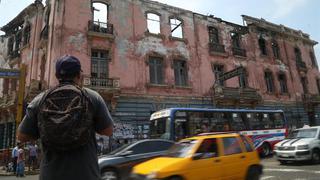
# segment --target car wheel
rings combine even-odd
[[[288,162],[285,160],[279,160],[280,164],[283,165],[287,164]]]
[[[269,144],[268,143],[264,143],[261,148],[262,148],[261,156],[264,157],[266,157],[270,155],[271,153],[271,148]]]
[[[312,151],[312,156],[311,157],[312,159],[311,160],[313,164],[318,164],[320,161],[320,151],[316,149]]]
[[[249,167],[246,178],[246,180],[259,180],[260,178],[260,172],[258,168],[259,167],[251,166],[253,167]]]
[[[104,180],[118,180],[120,179],[117,172],[116,171],[116,170],[110,168],[103,170],[103,172],[101,174],[101,179]]]

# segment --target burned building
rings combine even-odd
[[[48,0],[44,6],[40,1],[36,1],[21,12],[17,17],[1,28],[6,34],[2,37],[6,50],[2,56],[11,68],[17,68],[23,64],[27,66],[25,94],[25,102],[28,102],[40,92],[57,84],[54,67],[56,59],[65,54],[72,54],[81,60],[84,77],[83,85],[98,91],[109,105],[113,118],[123,127],[115,135],[136,138],[146,137],[148,133],[148,121],[151,113],[160,109],[171,107],[234,108],[283,109],[290,125],[296,126],[320,124],[320,75],[313,47],[317,44],[306,33],[281,25],[274,24],[265,20],[243,15],[244,25],[239,25],[213,16],[209,16],[147,0],[74,0],[62,1]],[[1,103],[0,133],[8,132],[9,124],[14,127],[15,117],[13,109]],[[10,80],[4,80],[2,102],[14,92],[17,82]],[[228,72],[239,69],[232,75],[227,76]]]

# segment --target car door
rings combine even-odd
[[[246,163],[245,158],[246,160],[246,155],[244,154],[242,149],[240,145],[239,139],[235,136],[231,137],[225,137],[221,138],[222,142],[223,154],[221,158],[221,168],[228,171],[223,171],[223,179],[228,180],[237,180],[242,178],[243,174],[246,170]]]
[[[220,179],[221,177],[221,161],[219,155],[217,139],[215,138],[209,138],[203,140],[193,155],[193,157],[188,167],[186,168],[188,169],[186,173],[186,179],[209,180],[213,180]]]

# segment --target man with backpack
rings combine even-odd
[[[56,76],[60,84],[36,96],[27,107],[26,114],[19,127],[18,132],[18,139],[23,142],[40,138],[42,146],[42,159],[40,167],[40,180],[68,180],[72,179],[83,180],[100,180],[100,174],[97,161],[97,145],[95,135],[96,132],[102,135],[112,136],[113,130],[113,122],[111,116],[103,99],[98,93],[90,89],[80,87],[81,83],[81,65],[79,60],[73,56],[67,55],[58,59],[56,63]]]

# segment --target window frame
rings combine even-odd
[[[208,26],[208,30],[209,42],[211,44],[220,44],[220,42],[219,31],[217,27],[212,26]],[[213,30],[215,31],[212,31]]]
[[[283,94],[284,94],[288,93],[287,78],[285,73],[279,73],[278,76],[279,83],[280,89],[280,93]],[[281,76],[283,76],[283,79],[281,79]]]
[[[235,32],[231,32],[230,36],[231,35],[232,44],[233,48],[237,48],[240,49],[242,48],[241,41],[241,35],[240,37],[239,33]]]
[[[95,3],[100,4],[102,4],[106,6],[106,12],[107,10],[106,15],[106,22],[98,21],[96,22],[103,23],[108,23],[109,19],[110,19],[109,14],[110,8],[110,4],[106,3],[107,2],[97,1],[92,1],[91,5],[92,7],[92,21],[95,22],[95,10],[94,5]]]
[[[183,27],[184,23],[182,19],[175,16],[171,16],[172,17],[169,17],[170,33],[170,37],[183,39],[184,37],[184,29]],[[173,29],[177,30],[180,29],[181,27],[181,37],[175,36],[174,36],[172,31]],[[180,25],[181,26],[177,27],[179,24],[173,24],[172,25],[171,20],[175,20],[175,22],[178,21],[180,22]],[[173,25],[177,25],[176,26],[175,28],[172,28]]]
[[[147,32],[151,34],[161,34],[161,14],[158,13],[153,11],[149,11],[145,12],[145,15],[147,27],[145,28],[147,28]],[[150,21],[154,22],[158,22],[157,26],[158,25],[159,26],[156,28],[160,28],[158,30],[158,32],[151,32],[149,28],[150,24],[149,23]],[[159,18],[159,20],[149,19],[148,15],[150,14],[155,15]]]
[[[152,56],[152,55],[148,57],[149,75],[149,80],[150,84],[152,84],[163,85],[164,83],[165,76],[164,72],[165,68],[164,62],[164,58],[159,56]],[[151,68],[154,68],[154,73],[152,74]],[[158,76],[160,72],[161,75],[160,80]],[[153,78],[150,76],[154,75],[155,77]],[[157,62],[162,62],[159,64],[157,64]],[[152,82],[152,80],[153,79],[156,81]],[[151,61],[153,60],[154,62]]]
[[[220,74],[218,73],[223,74],[225,70],[225,66],[222,64],[212,64],[212,69],[215,77],[215,81],[217,81],[219,75]],[[225,86],[225,81],[220,81],[217,83],[221,86]],[[222,70],[223,71],[218,70],[220,67]]]
[[[262,37],[260,37],[258,41],[258,43],[261,55],[267,56],[268,54],[267,48],[267,44],[266,40]]]
[[[179,86],[183,87],[188,86],[188,67],[187,60],[181,59],[174,59],[173,61],[173,65],[175,81],[175,86]],[[177,76],[178,74],[178,78]]]
[[[270,93],[274,93],[275,91],[274,80],[272,71],[268,70],[267,70],[265,71],[264,72],[264,76],[267,89],[267,92]]]
[[[280,50],[279,46],[276,40],[272,40],[272,43],[271,44],[274,58],[279,59],[281,59]]]

